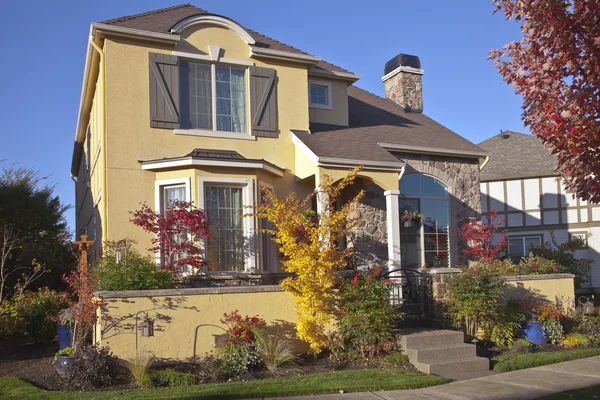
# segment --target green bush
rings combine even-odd
[[[593,315],[586,315],[579,311],[570,309],[561,321],[563,324],[565,332],[570,333],[578,333],[584,335],[589,338],[590,342],[593,347],[600,347],[600,318]]]
[[[218,358],[222,363],[224,372],[228,377],[235,378],[239,378],[244,376],[252,369],[259,365],[261,361],[260,353],[256,345],[252,343],[245,345],[239,345],[229,342],[228,342],[219,347],[218,352]]]
[[[176,282],[170,271],[158,267],[154,258],[150,256],[142,256],[133,246],[134,242],[127,239],[121,249],[122,259],[118,264],[116,258],[116,253],[117,247],[116,242],[106,242],[106,250],[102,258],[97,261],[94,270],[98,278],[98,290],[105,291],[138,290],[167,289],[176,287]]]
[[[548,274],[552,274],[561,272],[555,261],[553,261],[544,257],[537,255],[530,254],[526,257],[522,258],[517,266],[519,275],[531,275]]]
[[[500,261],[493,261],[489,263],[478,263],[476,267],[467,268],[462,274],[458,274],[449,281],[447,289],[450,302],[450,311],[455,320],[463,322],[467,329],[467,335],[476,336],[479,327],[492,326],[497,316],[500,305],[503,283],[501,270],[499,266],[504,264]]]
[[[150,366],[154,359],[153,355],[149,353],[143,353],[137,353],[135,358],[131,360],[126,360],[125,366],[129,372],[131,380],[136,386],[141,388],[153,386],[150,377]]]
[[[257,348],[261,359],[265,367],[270,371],[276,371],[281,365],[288,364],[294,364],[298,358],[294,352],[294,348],[291,342],[285,338],[276,334],[268,334],[264,328],[253,328],[252,331],[254,335]]]
[[[363,358],[372,358],[393,350],[395,341],[392,332],[394,318],[398,315],[390,304],[388,282],[380,277],[381,267],[375,267],[367,271],[354,272],[352,279],[346,279],[341,282],[339,293],[338,307],[339,311],[338,330],[342,348],[349,353],[355,352]]]
[[[0,303],[0,338],[7,338],[14,335],[26,335],[31,337],[38,341],[49,341],[55,338],[57,334],[56,323],[57,325],[57,316],[61,309],[68,307],[67,301],[58,293],[43,286],[35,292],[26,291],[19,295]]]
[[[497,317],[488,324],[484,329],[492,342],[499,346],[511,346],[522,331],[521,324],[525,317],[521,305],[518,301],[510,299],[504,305],[500,307]]]
[[[190,372],[179,371],[171,368],[151,370],[149,376],[153,387],[166,387],[189,386],[194,385],[198,383],[198,377]]]
[[[523,353],[530,352],[533,347],[533,344],[526,339],[522,338],[515,340],[512,345],[511,350],[512,353]]]
[[[571,333],[566,335],[562,343],[565,347],[571,347],[588,348],[592,346],[592,343],[589,337],[580,333]]]
[[[381,360],[383,365],[394,366],[399,366],[403,364],[409,363],[409,359],[407,355],[403,354],[398,351],[395,351],[390,353],[383,356]]]

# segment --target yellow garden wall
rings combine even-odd
[[[506,296],[513,299],[522,300],[529,298],[535,298],[546,301],[561,304],[565,307],[573,307],[575,298],[574,275],[570,274],[549,274],[545,275],[538,275],[516,276],[503,277],[507,285],[505,292]]]
[[[137,335],[137,352],[150,351],[159,362],[192,361],[215,349],[215,342],[223,338],[224,330],[220,320],[224,314],[237,309],[241,315],[258,315],[266,320],[271,329],[276,329],[281,336],[294,337],[296,320],[292,297],[282,290],[280,286],[272,286],[249,286],[214,288],[203,288],[114,292],[101,292],[96,295],[106,304],[98,311],[99,319],[95,331],[95,340],[102,346],[109,346],[115,355],[122,359],[132,359],[136,353],[136,337]],[[144,318],[144,313],[140,311],[146,311],[150,319],[154,320],[154,337],[141,337],[139,327]],[[303,342],[295,341],[298,351],[305,351]],[[136,316],[138,312],[138,331],[136,335]]]

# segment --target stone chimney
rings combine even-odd
[[[424,72],[421,68],[419,57],[411,55],[399,54],[385,64],[383,80],[385,87],[385,93],[386,97],[401,105],[407,112],[423,112],[422,77]]]

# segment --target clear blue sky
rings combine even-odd
[[[209,11],[227,16],[252,29],[313,54],[362,76],[356,85],[379,95],[383,95],[383,64],[398,53],[419,55],[425,74],[423,80],[425,113],[473,142],[477,143],[506,129],[525,132],[520,116],[521,99],[502,80],[487,57],[489,50],[520,38],[518,25],[505,21],[502,15],[492,15],[492,0],[356,1],[226,1],[198,0],[192,4]],[[0,159],[7,163],[18,162],[39,170],[57,184],[56,192],[66,204],[74,204],[74,186],[69,173],[90,23],[178,4],[182,1],[160,0],[130,1],[119,0],[89,1],[37,1],[11,1],[3,5],[0,21],[4,33],[0,37],[0,74],[2,78],[0,86]],[[68,223],[74,227],[74,209],[68,213]]]

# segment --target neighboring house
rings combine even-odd
[[[510,243],[508,250],[510,256],[516,258],[527,254],[529,248],[551,240],[549,231],[553,229],[557,243],[563,243],[574,237],[587,238],[588,248],[576,252],[577,257],[593,260],[591,280],[585,287],[600,290],[600,205],[594,205],[574,197],[565,188],[555,169],[557,160],[537,137],[509,131],[505,131],[480,143],[481,148],[488,151],[490,155],[489,161],[480,172],[482,212],[491,208],[495,209],[499,216],[505,217]]]
[[[226,17],[216,15],[187,4],[91,24],[71,173],[76,179],[77,231],[96,241],[95,256],[100,254],[102,241],[129,238],[136,240],[141,250],[149,247],[150,236],[130,222],[131,214],[143,201],[163,212],[173,199],[189,200],[209,214],[212,235],[217,239],[206,246],[210,272],[266,273],[279,271],[278,255],[272,241],[258,233],[263,223],[245,215],[245,206],[255,205],[261,198],[259,187],[263,185],[282,197],[293,191],[302,197],[315,189],[325,173],[337,180],[358,164],[364,167],[354,191],[363,188],[367,193],[355,213],[361,220],[355,231],[354,245],[359,249],[363,263],[389,263],[391,267],[449,266],[463,263],[459,226],[480,212],[479,165],[486,152],[423,114],[422,79],[419,57],[399,55],[386,64],[383,80],[387,99],[353,86],[360,76],[256,32]],[[405,229],[399,220],[402,210],[421,211],[427,218],[424,225]]]

